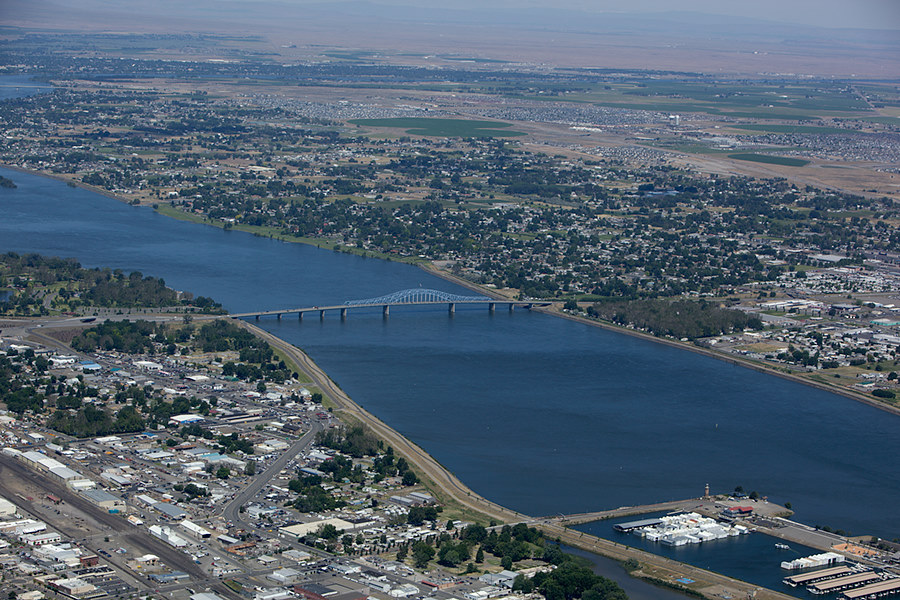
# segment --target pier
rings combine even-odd
[[[842,595],[843,600],[873,600],[890,596],[897,595],[900,591],[900,578],[894,578],[846,591]]]

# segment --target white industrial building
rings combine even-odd
[[[181,548],[188,545],[187,541],[176,534],[170,527],[154,525],[149,528],[150,534],[176,548]]]
[[[211,532],[203,527],[186,519],[179,524],[185,531],[186,531],[193,536],[200,539],[209,539],[211,536]]]

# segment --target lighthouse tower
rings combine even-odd
[[[705,499],[707,499],[708,500],[710,496],[709,484],[708,483],[705,485],[704,498]]]

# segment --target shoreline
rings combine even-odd
[[[900,406],[894,406],[861,393],[838,386],[811,380],[795,374],[779,371],[777,367],[674,340],[658,337],[651,334],[604,322],[566,313],[554,305],[558,302],[551,300],[554,304],[553,308],[535,308],[531,309],[548,315],[567,319],[584,324],[689,351],[765,374],[771,375],[845,397],[891,414],[900,416]],[[448,272],[438,267],[431,261],[399,261],[417,267],[428,273],[465,288],[502,301],[511,299],[494,290],[489,289]],[[1,166],[17,172],[49,178],[96,193],[108,198],[133,206],[128,200],[111,192],[58,175],[28,169],[14,165],[2,164]],[[285,237],[278,237],[281,242],[303,244],[323,249],[320,245],[300,239],[289,239]],[[224,228],[211,222],[203,224],[218,228]],[[388,260],[376,255],[369,256],[365,257]],[[178,218],[154,211],[170,218]],[[150,206],[142,203],[136,206]],[[253,235],[259,235],[252,232],[244,231]]]
[[[583,324],[669,346],[677,349],[689,351],[756,371],[840,395],[852,400],[863,403],[886,412],[900,416],[900,406],[893,406],[869,397],[864,394],[826,383],[811,380],[796,374],[779,371],[776,367],[737,356],[679,341],[655,336],[648,333],[605,322],[567,313],[557,307],[558,301],[549,301],[554,304],[553,308],[537,307],[530,309],[551,316],[570,320]],[[419,267],[425,271],[453,283],[494,298],[500,301],[510,299],[435,267],[432,262]]]
[[[630,559],[639,561],[641,568],[630,572],[623,568],[615,579],[629,577],[661,588],[718,600],[723,589],[731,595],[757,593],[758,600],[796,600],[784,593],[637,548],[624,545],[570,528],[567,521],[556,522],[554,517],[532,517],[493,502],[472,490],[426,451],[353,401],[302,349],[247,321],[238,318],[235,323],[263,339],[282,352],[326,394],[337,407],[332,411],[344,422],[361,422],[408,460],[423,477],[423,484],[444,504],[452,508],[454,503],[485,518],[509,524],[522,523],[542,531],[548,540],[557,539],[569,546],[621,563]],[[641,506],[622,507],[602,512],[629,514],[639,514],[662,508],[688,508],[699,499],[686,499]],[[67,345],[45,335],[50,330],[29,331],[27,336],[61,348]],[[688,576],[699,586],[691,589],[673,582]],[[224,317],[208,316],[212,319]]]
[[[792,596],[719,573],[681,562],[643,550],[620,544],[572,529],[564,523],[554,523],[548,519],[530,517],[489,500],[472,490],[427,452],[359,405],[334,383],[322,369],[300,348],[249,322],[238,318],[239,323],[249,331],[267,341],[294,361],[337,406],[333,413],[361,421],[427,477],[426,487],[431,484],[455,502],[487,517],[497,517],[507,524],[523,522],[540,530],[549,539],[558,539],[568,545],[621,563],[629,559],[639,560],[641,568],[633,572],[622,570],[622,575],[680,593],[695,593],[714,600],[719,596],[718,589],[729,589],[748,594],[753,593],[761,600],[795,600]],[[689,576],[697,582],[703,582],[705,587],[679,589],[676,584],[658,577],[659,571],[669,575],[672,580]],[[674,504],[687,505],[695,503],[695,498],[644,507],[629,507],[625,513],[644,514],[642,509]]]

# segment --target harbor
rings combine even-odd
[[[884,553],[877,557],[865,548],[861,555],[853,554],[859,547],[846,538],[787,519],[783,507],[764,502],[753,503],[750,507],[735,502],[705,498],[684,504],[682,511],[671,510],[642,513],[636,509],[628,515],[620,514],[605,520],[581,523],[574,527],[584,533],[601,538],[617,547],[624,547],[715,573],[756,586],[754,597],[767,593],[806,599],[826,597],[844,600],[872,600],[900,594],[900,581],[892,555]],[[725,598],[739,597],[735,590],[726,588],[716,592],[689,575],[677,577],[673,574],[667,581],[714,596]],[[736,512],[743,512],[747,517],[731,518]],[[743,511],[729,510],[739,506]]]

